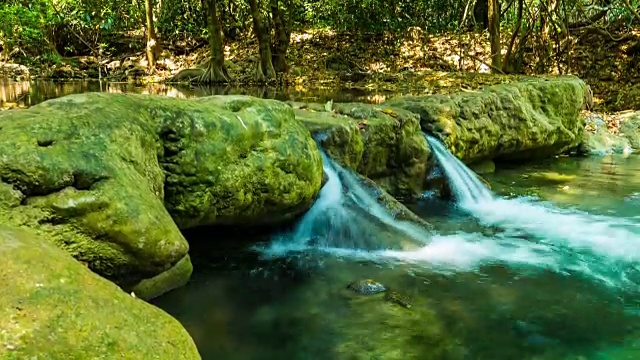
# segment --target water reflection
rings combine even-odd
[[[255,86],[251,87],[225,86],[172,85],[159,83],[147,84],[124,82],[86,81],[67,81],[63,82],[47,81],[25,81],[19,82],[0,79],[0,109],[12,104],[22,107],[28,107],[50,99],[76,93],[93,92],[150,94],[181,98],[189,98],[216,95],[249,95],[261,98],[277,99],[285,101],[324,102],[331,100],[338,102],[352,102],[381,103],[393,95],[392,93],[367,90],[330,88],[310,88],[290,87],[282,89]]]

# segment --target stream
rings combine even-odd
[[[515,165],[498,165],[495,173],[483,175],[492,188],[488,189],[463,165],[430,139],[440,167],[450,180],[457,201],[445,202],[426,194],[422,200],[407,206],[434,227],[428,231],[388,220],[387,215],[369,202],[371,197],[352,174],[325,158],[325,172],[330,176],[315,206],[298,223],[283,229],[257,229],[250,232],[229,228],[202,228],[184,232],[190,242],[194,272],[190,283],[151,302],[177,318],[194,338],[203,359],[613,359],[640,359],[640,156],[562,157]],[[82,91],[112,91],[161,94],[186,98],[220,93],[243,94],[280,99],[322,102],[326,100],[376,102],[383,94],[335,90],[272,92],[265,89],[181,89],[158,85],[150,87],[122,84],[0,83],[4,101],[32,105],[46,99]],[[348,283],[372,278],[412,304],[408,308],[381,295],[362,296],[347,289]],[[388,241],[402,242],[405,237],[412,248],[388,249]]]

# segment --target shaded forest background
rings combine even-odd
[[[640,0],[402,0],[133,0],[4,0],[0,13],[0,49],[2,62],[21,64],[29,68],[32,76],[50,78],[70,78],[87,77],[126,80],[259,84],[299,86],[346,86],[397,90],[421,89],[425,92],[438,92],[454,83],[457,88],[473,88],[488,83],[508,81],[522,75],[575,74],[585,79],[595,92],[595,107],[610,111],[640,107]]]

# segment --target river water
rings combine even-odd
[[[538,162],[498,167],[494,174],[484,175],[492,190],[483,196],[458,167],[448,175],[460,181],[458,202],[445,202],[428,196],[409,207],[434,226],[423,247],[412,250],[380,250],[362,251],[338,245],[370,243],[377,231],[366,232],[367,241],[355,241],[351,232],[349,242],[334,238],[342,233],[326,232],[334,237],[318,245],[273,252],[274,244],[283,241],[283,235],[300,234],[303,227],[246,233],[233,229],[197,229],[185,233],[191,244],[195,270],[190,284],[152,301],[182,322],[195,340],[204,359],[640,359],[640,159],[639,155],[580,158],[559,157]],[[266,93],[264,89],[227,91],[282,99],[372,101],[380,94],[353,94],[337,91]],[[71,92],[100,91],[93,86],[46,83],[39,85],[30,84],[20,97],[4,99],[29,105]],[[351,281],[374,278],[412,305],[409,309],[380,295],[360,296],[345,288]],[[152,90],[143,86],[113,85],[118,91],[145,92],[187,97],[221,92],[217,90]],[[326,190],[328,201],[338,201],[340,186]],[[443,153],[444,162],[454,163]],[[19,92],[5,88],[4,94]],[[285,247],[300,243],[284,242]]]

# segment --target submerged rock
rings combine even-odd
[[[3,260],[0,269],[0,280],[4,289],[0,295],[0,358],[5,359],[181,359],[201,359],[194,342],[179,322],[161,310],[124,292],[115,285],[93,273],[66,253],[46,240],[38,238],[28,231],[8,228],[3,226],[0,230],[0,250]]]
[[[351,283],[346,288],[362,295],[373,295],[383,293],[385,293],[384,299],[389,302],[399,305],[406,308],[411,308],[412,304],[410,299],[406,296],[395,290],[391,290],[383,284],[371,279],[364,279],[362,280],[358,280]]]
[[[459,341],[446,327],[434,309],[427,304],[427,299],[416,298],[415,306],[407,301],[406,297],[394,293],[388,296],[386,291],[384,294],[348,299],[349,310],[332,323],[332,330],[338,332],[339,336],[334,351],[333,358],[338,359],[465,359],[465,349],[459,345]],[[404,303],[411,305],[411,310],[406,310]]]
[[[367,279],[363,280],[358,280],[351,283],[347,287],[347,288],[357,293],[364,295],[368,295],[380,293],[386,291],[386,287],[382,284],[375,281],[371,279]]]
[[[420,115],[422,128],[438,137],[454,155],[468,163],[489,159],[529,159],[548,156],[567,151],[578,146],[584,134],[584,120],[578,115],[585,102],[586,84],[578,78],[570,76],[537,79],[515,83],[491,86],[481,91],[464,92],[451,95],[413,96],[398,97],[385,102],[384,106],[406,109]]]
[[[396,291],[391,290],[393,291],[387,291],[385,295],[385,300],[396,304],[406,308],[411,308],[412,304],[410,299],[406,296]]]
[[[411,198],[421,193],[428,168],[429,148],[420,128],[420,121],[416,115],[404,110],[373,105],[353,103],[335,103],[330,106],[323,104],[309,104],[293,103],[296,117],[304,123],[316,137],[320,135],[322,146],[330,156],[349,168],[373,180],[389,193],[397,197]]]
[[[321,156],[307,129],[295,120],[293,110],[284,103],[245,96],[217,96],[188,100],[155,96],[87,93],[54,99],[24,110],[0,113],[0,210],[10,224],[31,228],[88,265],[90,269],[128,289],[143,280],[165,272],[186,256],[189,246],[178,229],[205,225],[242,223],[251,224],[275,222],[290,218],[307,209],[320,189],[322,174]],[[173,284],[186,280],[191,271],[179,271],[181,279],[171,278]]]

